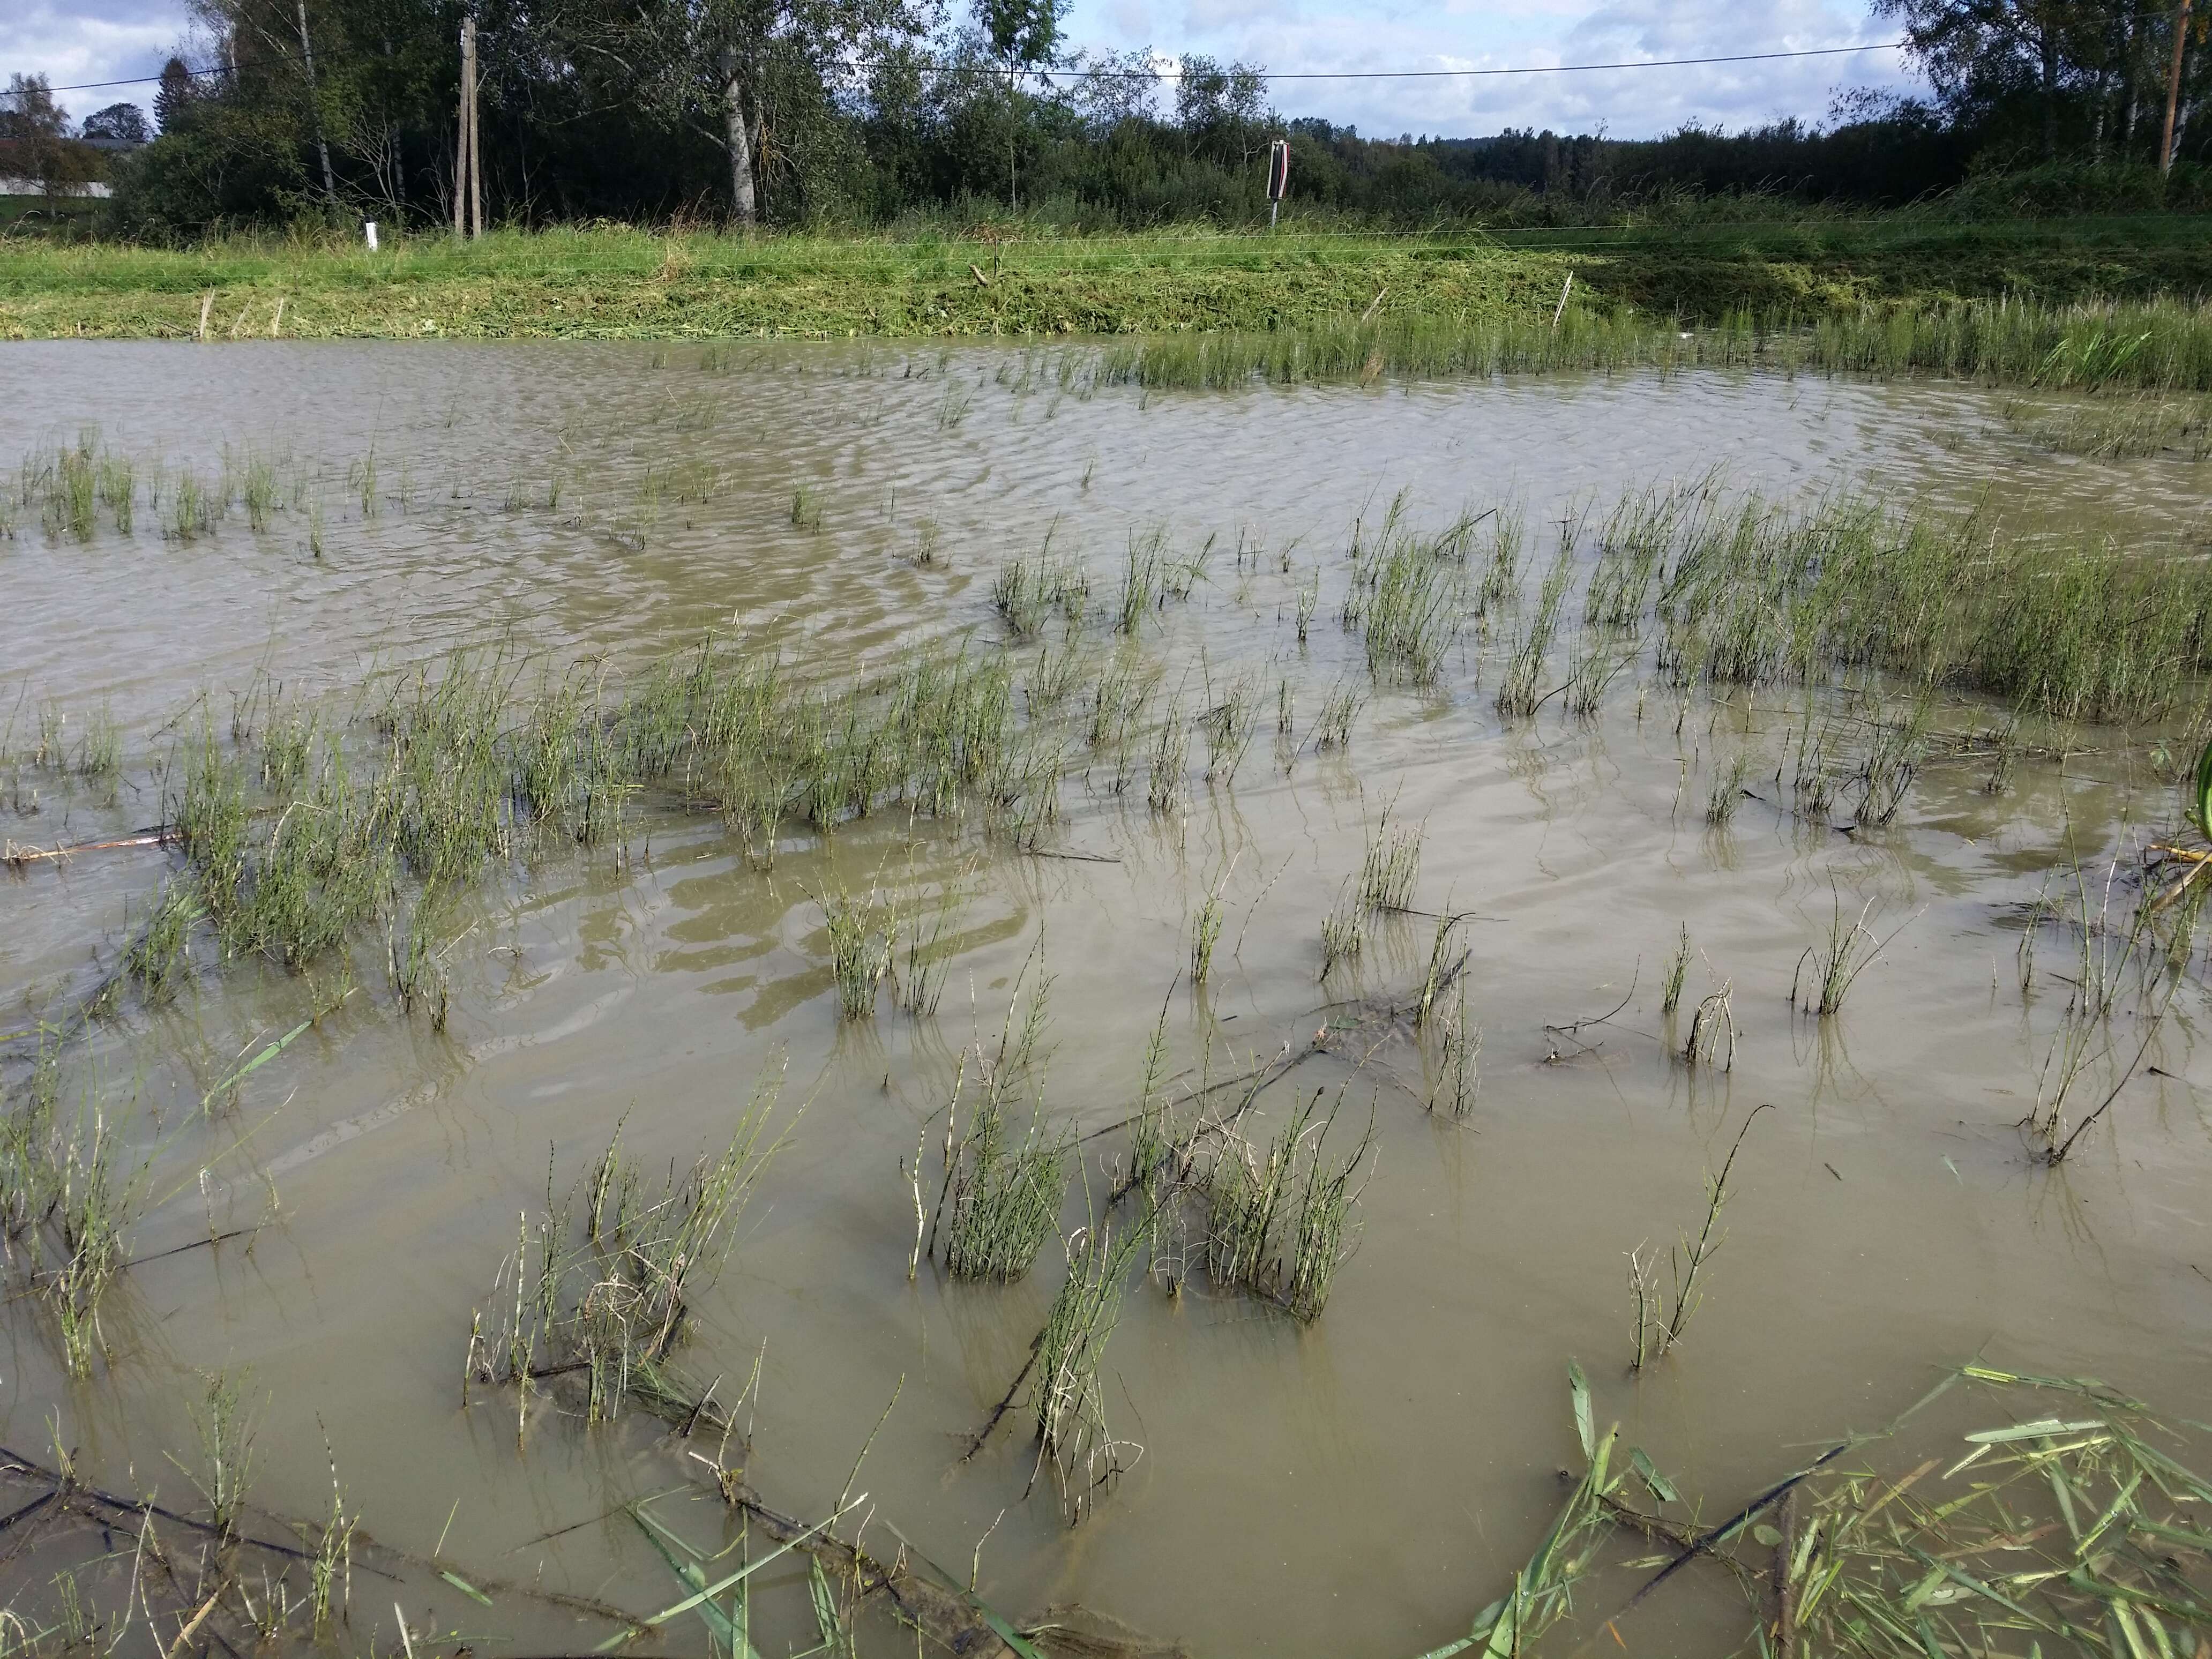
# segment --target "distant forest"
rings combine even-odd
[[[256,224],[374,217],[400,225],[444,222],[451,216],[464,13],[477,27],[485,208],[493,223],[759,222],[793,227],[920,227],[1006,216],[1099,230],[1194,220],[1235,225],[1266,216],[1262,176],[1269,141],[1286,137],[1294,153],[1288,211],[1300,219],[1396,227],[1603,222],[1610,217],[1904,204],[1942,196],[1964,210],[2014,213],[2205,207],[2212,141],[2203,15],[2185,31],[2170,179],[2160,169],[2176,17],[2051,0],[1878,0],[1877,10],[1904,33],[1932,89],[1926,99],[1843,98],[1821,122],[1787,120],[1733,134],[1692,127],[1650,141],[1516,130],[1482,139],[1376,135],[1277,110],[1265,74],[1248,64],[1070,51],[1058,0],[977,0],[973,13],[951,17],[924,0],[198,0],[196,44],[164,73],[150,129],[135,105],[115,105],[75,122],[41,82],[16,78],[0,112],[0,173],[49,181],[107,176],[112,230],[164,240]]]

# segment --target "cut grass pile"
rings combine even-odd
[[[2203,1525],[2212,1485],[2185,1462],[2197,1443],[2152,1419],[2143,1404],[2094,1381],[2024,1375],[1976,1363],[1960,1369],[1883,1430],[1844,1439],[1712,1521],[1638,1448],[1622,1452],[1618,1425],[1598,1433],[1589,1382],[1570,1365],[1570,1395],[1585,1468],[1533,1554],[1463,1635],[1421,1657],[1581,1651],[1597,1642],[1630,1646],[1637,1610],[1677,1578],[1698,1574],[1744,1609],[1742,1650],[1802,1659],[1819,1655],[2073,1654],[2123,1659],[2199,1652],[2212,1638],[2212,1533]],[[1997,1422],[1948,1437],[1925,1426],[1921,1415],[1962,1381],[1986,1393]],[[1618,1541],[1625,1532],[1665,1548],[1662,1554],[1626,1560]],[[1632,1580],[1600,1595],[1601,1582],[1624,1571]]]

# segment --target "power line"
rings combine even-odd
[[[1682,67],[1817,58],[1906,48],[1909,41],[1893,40],[1850,46],[1666,59],[1627,60],[1607,63],[1456,69],[1298,71],[1253,71],[1257,79],[1267,82],[1354,81],[1465,78],[1608,71],[1662,67]],[[1024,71],[1039,77],[1071,81],[1106,80],[1182,81],[1191,72],[1179,67],[1172,70],[1131,69],[1048,69]],[[50,93],[101,89],[160,82],[162,75],[48,87]],[[222,64],[184,70],[191,78],[231,74],[240,67],[261,67],[258,62],[240,65]],[[924,73],[961,73],[969,65],[923,61],[913,65]],[[878,65],[862,63],[847,67],[862,69]]]
[[[1614,63],[1437,70],[1310,71],[1255,71],[1256,78],[1269,82],[1289,81],[1416,79],[1572,73],[1658,67],[1675,67],[1810,58],[1904,48],[1910,43],[1900,40],[1853,46],[1660,60],[1629,60]],[[1030,72],[1050,77],[1182,80],[1188,72],[1179,68],[1172,71],[1127,70],[1044,70]]]

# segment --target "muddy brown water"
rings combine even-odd
[[[380,1540],[641,1613],[680,1593],[635,1528],[614,1510],[684,1477],[658,1424],[587,1431],[542,1401],[519,1449],[510,1398],[460,1407],[461,1354],[521,1214],[567,1188],[620,1122],[647,1164],[686,1160],[726,1133],[755,1078],[781,1066],[790,1127],[727,1271],[700,1304],[686,1370],[732,1392],[763,1355],[749,1474],[771,1502],[826,1513],[892,1398],[854,1489],[869,1494],[871,1543],[902,1539],[1018,1618],[1076,1601],[1202,1653],[1417,1654],[1462,1631],[1524,1560],[1576,1460],[1563,1369],[1589,1371],[1602,1419],[1723,1514],[1826,1437],[1892,1414],[1977,1352],[2040,1372],[2093,1373],[2179,1415],[2199,1414],[2212,1377],[2212,1076],[2196,1055],[2200,992],[2186,992],[2148,1071],[2126,1085],[2107,1130],[2057,1172],[2032,1164],[2015,1125],[2031,1103],[2064,989],[2049,968],[2024,995],[2014,907],[2172,811],[2172,798],[2136,750],[2085,738],[2094,753],[2024,764],[1994,797],[1974,769],[1929,767],[1891,829],[1863,837],[1806,833],[1759,801],[1709,830],[1699,810],[1717,755],[1778,751],[1795,706],[1698,703],[1677,734],[1674,705],[1625,681],[1597,721],[1500,722],[1471,641],[1430,694],[1378,689],[1363,711],[1350,755],[1276,760],[1268,728],[1278,673],[1298,686],[1302,725],[1340,678],[1364,673],[1333,617],[1352,520],[1401,491],[1420,523],[1512,493],[1526,501],[1539,570],[1572,505],[1722,467],[1730,483],[1782,495],[1850,481],[2145,543],[2202,546],[2211,467],[2054,458],[2010,435],[1996,397],[1936,386],[1683,374],[1234,395],[1065,392],[1015,352],[747,348],[18,345],[0,352],[0,455],[74,437],[173,470],[265,458],[301,488],[257,534],[235,509],[213,535],[166,538],[143,500],[136,533],[55,538],[32,512],[1,546],[0,653],[18,756],[44,708],[124,731],[126,782],[114,801],[17,765],[0,833],[46,843],[159,821],[161,787],[147,768],[191,717],[270,678],[295,695],[343,694],[376,672],[502,640],[555,662],[604,659],[611,675],[716,630],[781,643],[787,661],[848,675],[920,636],[996,634],[990,579],[1048,530],[1109,588],[1130,534],[1164,524],[1176,547],[1218,538],[1207,575],[1146,638],[1172,681],[1262,671],[1263,729],[1231,786],[1204,781],[1198,743],[1185,811],[1164,817],[1072,777],[1052,846],[1114,862],[1018,858],[925,823],[791,836],[766,873],[714,823],[643,808],[621,848],[490,874],[465,912],[456,1006],[442,1036],[390,1007],[374,975],[252,1079],[234,1111],[195,1112],[199,1092],[310,1006],[313,988],[257,964],[205,961],[192,989],[163,1013],[126,1012],[70,1050],[64,1106],[91,1098],[149,1160],[149,1204],[130,1231],[135,1254],[265,1221],[250,1251],[189,1249],[133,1268],[105,1310],[113,1364],[72,1384],[19,1303],[0,1358],[0,1442],[42,1449],[58,1414],[82,1466],[131,1491],[190,1500],[187,1405],[206,1370],[244,1376],[260,1431],[255,1499],[311,1516],[328,1494],[325,1436],[354,1508]],[[1058,1245],[1005,1288],[907,1278],[915,1214],[902,1163],[1032,950],[1054,976],[1048,1098],[1086,1132],[1121,1119],[1137,1089],[1145,1036],[1188,957],[1190,913],[1224,876],[1227,921],[1215,985],[1170,1001],[1175,1069],[1191,1085],[1209,1022],[1213,1075],[1303,1043],[1348,990],[1384,993],[1417,981],[1428,927],[1386,924],[1355,981],[1316,986],[1317,927],[1385,807],[1427,828],[1417,903],[1472,922],[1468,1001],[1486,1035],[1473,1113],[1456,1125],[1423,1110],[1431,1062],[1404,1041],[1310,1065],[1376,1129],[1356,1250],[1312,1326],[1194,1278],[1172,1298],[1148,1284],[1129,1296],[1107,1355],[1109,1419],[1142,1459],[1072,1530],[1018,1431],[963,1468],[960,1443],[1018,1370],[1061,1273]],[[939,1014],[841,1024],[812,892],[828,880],[963,881],[972,896]],[[66,1006],[140,913],[163,854],[127,851],[41,866],[0,883],[0,1027]],[[1625,1253],[1673,1241],[1747,1112],[1771,1101],[1740,1162],[1706,1301],[1681,1349],[1632,1380]],[[404,1586],[410,1625],[551,1653],[609,1633],[517,1596],[487,1610],[432,1582]],[[1826,1022],[1787,1004],[1798,955],[1826,931],[1837,895],[1901,932]],[[1732,981],[1740,1046],[1729,1072],[1690,1072],[1672,1057],[1661,974],[1686,921],[1690,1000]],[[1638,1608],[1636,1651],[1722,1651],[1742,1638],[1723,1597],[1696,1593]],[[757,1644],[813,1641],[803,1588],[780,1572],[757,1604]],[[390,1648],[392,1585],[357,1573],[352,1640]],[[1324,599],[1302,652],[1289,614],[1297,580],[1317,562]],[[703,1498],[665,1511],[702,1539],[720,1524]],[[682,1624],[645,1645],[703,1651],[703,1631]],[[1547,1028],[1627,1003],[1576,1042]],[[819,493],[817,532],[792,523],[800,484]],[[918,526],[933,523],[938,562],[908,562]],[[1118,1137],[1086,1143],[1095,1193]],[[682,477],[720,474],[704,501],[678,500]],[[363,515],[360,464],[374,458],[374,515]],[[1232,565],[1238,540],[1263,549],[1255,573]]]

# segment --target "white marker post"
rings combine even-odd
[[[1279,138],[1271,142],[1267,182],[1267,196],[1270,204],[1270,233],[1275,228],[1279,205],[1285,194],[1290,167],[1290,151],[1286,140]]]
[[[375,253],[379,249],[378,223],[374,221],[366,221],[364,224],[367,246],[369,252]]]

